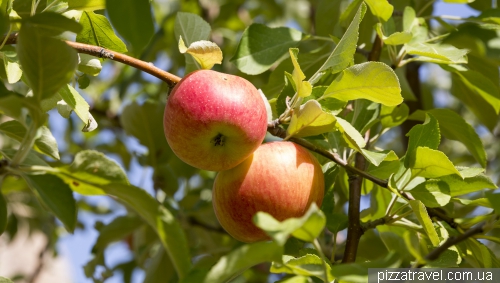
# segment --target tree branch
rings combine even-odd
[[[97,46],[90,45],[77,42],[70,41],[66,41],[66,44],[75,49],[77,52],[86,54],[101,58],[108,59],[115,61],[120,62],[125,64],[136,68],[152,75],[167,83],[171,88],[182,79],[181,78],[163,70],[154,66],[153,64],[140,60],[124,54],[113,51]],[[9,36],[5,44],[17,44],[17,33]]]

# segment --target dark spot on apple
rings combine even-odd
[[[227,81],[227,78],[225,77],[223,77],[223,80]]]
[[[216,146],[224,146],[225,141],[225,137],[221,134],[219,132],[212,140],[213,145]]]
[[[78,182],[74,181],[71,183],[75,186],[79,186],[80,184]]]

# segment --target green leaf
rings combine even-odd
[[[22,75],[22,70],[20,67],[16,52],[14,51],[9,51],[11,52],[4,51],[6,52],[1,52],[0,54],[3,54],[3,59],[2,59],[5,71],[6,78],[8,83],[13,84],[17,82],[21,79]]]
[[[106,8],[106,0],[69,0],[68,2],[69,6],[68,9],[71,10],[79,10],[88,11],[101,10]]]
[[[142,145],[146,146],[149,152],[148,155],[148,164],[154,167],[158,166],[159,163],[167,162],[172,155],[171,150],[165,140],[163,128],[163,115],[165,107],[164,104],[157,104],[149,102],[139,105],[135,101],[124,108],[120,117],[120,122],[127,134],[131,135],[137,138]]]
[[[174,28],[175,38],[179,38],[182,37],[184,42],[186,46],[190,46],[194,42],[208,39],[211,31],[210,25],[199,16],[191,13],[178,12],[176,15],[175,25]],[[200,67],[190,55],[186,55],[186,74],[191,72],[200,68]]]
[[[101,61],[98,59],[92,56],[85,54],[79,54],[80,60],[80,64],[79,62],[78,69],[79,71],[89,75],[96,76],[99,74],[102,68]]]
[[[204,283],[213,283],[226,282],[235,277],[245,270],[257,264],[264,262],[277,261],[281,261],[281,256],[283,251],[282,247],[274,242],[257,242],[259,243],[248,244],[244,245],[224,256],[213,266],[205,278]]]
[[[280,245],[283,246],[290,235],[307,242],[312,242],[316,238],[317,238],[324,228],[326,222],[326,218],[322,211],[321,212],[314,202],[303,217],[297,218],[290,218],[282,222],[280,222],[267,213],[263,212],[257,212],[253,218],[255,225],[263,230]]]
[[[325,275],[324,274],[323,260],[315,254],[307,254],[301,257],[296,258],[285,256],[284,257],[283,263],[277,262],[273,262],[270,271],[272,273],[283,273],[300,275],[309,276],[314,276],[318,278],[323,279]],[[330,274],[331,268],[327,263],[328,278],[330,281],[335,278]]]
[[[94,12],[90,12],[84,11],[81,16],[80,23],[83,27],[82,31],[77,35],[76,40],[78,42],[98,46],[107,49],[122,53],[126,53],[128,51],[126,46],[123,42],[115,33],[110,23],[106,17],[102,15],[96,14]]]
[[[28,22],[23,24],[19,32],[17,44],[16,46],[20,62],[29,85],[33,91],[35,99],[39,101],[53,95],[63,86],[69,82],[75,71],[78,63],[78,57],[76,51],[60,40],[44,36],[40,32],[34,25]]]
[[[448,204],[451,198],[450,193],[450,189],[449,185],[445,182],[440,180],[429,180],[425,182],[418,185],[409,191],[415,199],[419,200],[427,207],[440,207],[444,206]]]
[[[14,283],[14,282],[7,278],[3,277],[0,276],[0,283]]]
[[[438,235],[428,214],[426,208],[422,202],[418,200],[410,200],[409,203],[413,210],[419,222],[423,227],[433,246],[438,246],[440,242],[439,239]]]
[[[318,70],[316,74],[312,76],[310,80],[311,84],[314,84],[318,81],[322,74],[328,70],[332,73],[337,73],[343,70],[351,64],[355,53],[358,39],[359,35],[359,25],[366,11],[366,6],[363,2],[359,8],[354,18],[350,24],[348,28],[339,42],[333,51],[322,66]]]
[[[309,100],[303,105],[301,105],[299,110],[294,112],[289,125],[287,129],[287,138],[293,136],[298,137],[302,137],[316,135],[324,133],[333,130],[336,119],[335,116],[326,112],[322,109],[320,104],[315,100]]]
[[[299,50],[296,48],[290,48],[289,51],[292,63],[294,67],[293,73],[292,74],[294,83],[296,87],[296,91],[298,96],[301,97],[307,97],[311,95],[312,91],[312,86],[310,82],[304,80],[306,77],[304,73],[302,71],[298,62],[298,54]]]
[[[126,40],[131,43],[135,53],[138,54],[146,47],[154,33],[154,23],[151,11],[150,1],[146,0],[106,0],[106,9],[110,20],[117,32]]]
[[[436,44],[417,42],[412,42],[405,45],[406,50],[408,54],[418,56],[413,58],[414,60],[444,64],[463,64],[467,63],[467,59],[466,55],[469,51],[464,49],[459,49],[455,47],[450,45],[440,44]]]
[[[339,264],[335,265],[331,268],[331,274],[341,282],[358,283],[373,282],[368,280],[368,272],[370,268],[395,268],[400,267],[402,261],[400,257],[397,253],[393,252],[389,252],[384,258],[376,260],[364,262],[356,263]]]
[[[463,117],[457,113],[449,109],[432,109],[425,112],[430,113],[430,114],[438,120],[441,134],[448,139],[462,142],[483,168],[486,166],[486,153],[482,142],[480,138],[473,127],[463,119]],[[411,115],[410,119],[422,119],[425,113],[422,110],[418,110]]]
[[[489,201],[497,214],[500,214],[500,194],[496,193],[498,194],[487,194],[486,196]]]
[[[237,67],[241,71],[247,74],[256,75],[261,73],[267,70],[276,63],[288,55],[289,49],[297,46],[303,36],[301,32],[291,28],[284,27],[270,28],[262,24],[256,24],[254,23],[245,30],[239,43],[235,54],[231,60]]]
[[[485,93],[483,92],[491,87],[491,81],[485,82],[484,86],[479,85],[482,79],[473,82],[471,81],[464,81],[465,77],[452,73],[452,84],[450,93],[461,101],[474,113],[478,120],[492,132],[496,126],[498,116],[496,108],[498,106],[494,106],[482,97],[488,95],[490,100],[496,105],[495,100],[495,92]]]
[[[73,161],[69,166],[59,167],[58,170],[54,173],[68,183],[72,190],[84,195],[98,195],[106,193],[101,188],[102,185],[113,183],[126,185],[129,184],[126,173],[123,170],[115,161],[110,159],[100,152],[90,150],[78,152]]]
[[[471,70],[460,72],[454,72],[461,80],[464,84],[472,93],[474,97],[479,97],[493,107],[497,115],[500,111],[500,91],[498,87],[491,81],[479,72]]]
[[[89,111],[89,105],[79,93],[73,87],[68,84],[62,87],[58,92],[61,97],[67,104],[78,116],[84,123],[85,125],[82,131],[89,132],[97,128],[97,123]]]
[[[28,18],[24,24],[28,24],[33,27],[36,28],[38,33],[44,36],[53,36],[58,35],[66,31],[70,31],[74,33],[79,33],[82,29],[81,24],[60,14],[52,12],[46,12],[42,13],[36,14],[32,17]]]
[[[300,276],[296,276],[288,278],[287,278],[276,281],[275,283],[309,283],[310,281],[308,277]]]
[[[143,225],[144,223],[142,219],[138,216],[129,214],[124,216],[119,216],[112,220],[110,223],[99,229],[99,235],[92,249],[92,253],[100,252],[104,252],[104,249],[112,243],[116,242],[121,240]]]
[[[201,67],[201,69],[207,70],[212,68],[216,64],[222,64],[223,55],[221,49],[215,43],[208,41],[204,40],[196,41],[190,44],[189,47],[186,47],[181,35],[179,42],[179,50],[182,54],[187,53],[193,56],[196,61]]]
[[[365,1],[369,7],[373,15],[384,21],[388,21],[392,16],[392,15],[394,8],[387,0],[365,0]]]
[[[191,259],[188,244],[182,228],[170,211],[160,204],[150,195],[145,191],[134,186],[114,183],[101,186],[102,190],[108,194],[115,197],[121,202],[125,204],[131,208],[145,220],[157,233],[163,246],[167,251],[180,279],[186,276],[191,266]]]
[[[336,122],[335,126],[340,133],[341,133],[343,138],[349,146],[350,147],[359,151],[366,146],[366,142],[362,135],[347,121],[341,118],[337,117],[336,118]]]
[[[494,204],[487,198],[480,198],[472,200],[468,199],[452,198],[451,200],[454,202],[460,203],[460,204],[468,206],[481,206],[489,208],[494,208]]]
[[[444,176],[440,178],[442,181],[447,183],[450,189],[450,195],[453,197],[487,189],[496,189],[497,187],[493,181],[490,178],[483,174],[481,174],[471,177],[464,177],[463,179],[456,175],[452,175]],[[459,173],[463,174],[462,172]]]
[[[57,142],[48,128],[43,125],[39,130],[39,137],[35,141],[34,145],[34,149],[39,152],[47,155],[55,159],[59,160],[59,153],[58,149]],[[20,142],[24,139],[27,131],[25,127],[20,123],[14,120],[0,124],[0,131],[10,137]]]
[[[24,160],[20,165],[27,166],[36,166],[51,167],[42,159],[41,159],[35,151],[30,150],[30,151],[27,156]],[[2,153],[7,159],[12,160],[17,151],[18,150],[12,149],[0,149],[0,153]]]
[[[385,44],[392,45],[401,45],[410,42],[413,37],[412,33],[407,31],[399,32],[395,32],[389,35],[390,36],[385,36],[383,31],[382,28],[383,27],[381,23],[376,24],[376,31],[379,36]]]
[[[385,128],[390,128],[398,126],[404,122],[408,118],[409,112],[409,107],[404,103],[397,106],[388,106],[382,105],[380,112],[380,121],[381,125]]]
[[[0,235],[4,232],[7,226],[8,218],[7,203],[1,191],[0,193]],[[1,190],[1,185],[0,188]]]
[[[415,154],[417,147],[428,147],[426,148],[437,150],[440,143],[441,139],[440,131],[438,121],[430,114],[426,114],[425,122],[421,125],[415,125],[407,134],[409,141],[405,161],[405,166],[408,167],[411,162],[414,162]]]
[[[401,90],[397,76],[391,68],[383,63],[379,62],[367,62],[361,64],[355,65],[344,70],[332,83],[327,89],[322,97],[333,97],[343,101],[347,101],[361,98],[366,99],[389,106],[394,106],[402,103],[403,99],[401,95]]]
[[[56,176],[48,174],[40,175],[27,175],[22,175],[32,190],[36,192],[40,198],[43,204],[47,206],[64,225],[67,231],[71,233],[74,231],[77,219],[77,209],[75,200],[73,196],[73,192],[65,182]]]
[[[172,282],[172,278],[175,276],[174,269],[170,260],[167,254],[163,248],[160,248],[156,253],[156,254],[151,260],[151,262],[146,271],[146,274],[143,283],[157,283]],[[186,280],[187,276],[183,279]]]
[[[426,147],[422,147],[418,146],[415,151],[415,159],[410,160],[409,166],[412,170],[412,176],[419,176],[427,178],[436,178],[448,175],[455,174],[461,177],[460,172],[455,168],[453,164],[443,152]]]
[[[372,164],[376,166],[378,166],[384,161],[389,161],[398,160],[398,158],[394,151],[390,150],[390,151],[381,152],[377,152],[371,151],[364,149],[362,149],[361,152],[366,159]]]

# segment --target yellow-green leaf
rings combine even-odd
[[[199,63],[202,69],[211,69],[214,64],[221,64],[223,57],[221,49],[214,43],[209,41],[203,40],[193,42],[189,47],[186,47],[181,35],[179,42],[179,51],[184,54],[185,53],[192,55],[195,60]]]
[[[385,64],[380,62],[368,62],[355,65],[344,70],[333,82],[324,93],[322,98],[331,97],[344,101],[359,99],[366,99],[389,106],[394,106],[403,102],[403,98],[401,95],[401,90],[397,76],[391,68]]]
[[[320,104],[315,100],[308,100],[305,104],[301,106],[299,110],[294,112],[291,119],[289,126],[287,130],[288,135],[287,138],[290,138],[292,136],[299,137],[303,137],[307,136],[316,135],[327,132],[333,129],[334,124],[336,120],[335,116],[326,112],[322,109]]]
[[[312,94],[312,86],[310,82],[306,81],[304,81],[306,77],[302,70],[301,69],[299,64],[297,54],[298,56],[298,49],[296,48],[290,48],[289,51],[290,55],[294,68],[292,75],[296,88],[297,93],[299,97],[306,97]]]
[[[336,128],[341,132],[344,139],[350,147],[359,151],[366,146],[366,142],[361,134],[347,121],[338,117],[336,117]]]
[[[388,36],[385,35],[382,29],[382,25],[383,24],[379,23],[376,26],[376,31],[385,44],[392,45],[399,45],[404,44],[410,42],[413,37],[412,33],[408,31],[399,32],[395,32],[391,34]]]
[[[389,4],[388,0],[365,0],[370,9],[373,14],[384,21],[387,21],[392,15],[394,8],[391,4]]]
[[[439,238],[437,233],[424,205],[421,201],[417,200],[410,200],[409,203],[413,210],[418,220],[424,229],[431,242],[433,246],[438,246],[439,244]]]
[[[412,170],[412,176],[419,176],[427,178],[437,178],[443,176],[455,174],[461,177],[463,177],[453,164],[443,152],[426,147],[418,146],[415,151],[415,158],[411,160],[409,166]]]

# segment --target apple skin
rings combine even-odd
[[[321,166],[313,155],[305,149],[295,143],[283,141],[262,144],[247,160],[230,170],[219,172],[215,180],[212,193],[212,200],[215,213],[220,224],[231,236],[240,241],[250,243],[270,239],[265,233],[253,224],[252,217],[259,211],[267,212],[280,221],[293,217],[302,217],[314,201],[320,208],[324,195],[324,176]]]
[[[175,86],[167,100],[164,116],[164,130],[167,141],[172,150],[182,161],[196,168],[213,171],[220,171],[229,169],[244,161],[262,142],[267,132],[267,114],[264,102],[259,92],[250,82],[240,77],[209,70],[200,70],[191,73],[185,77]]]

